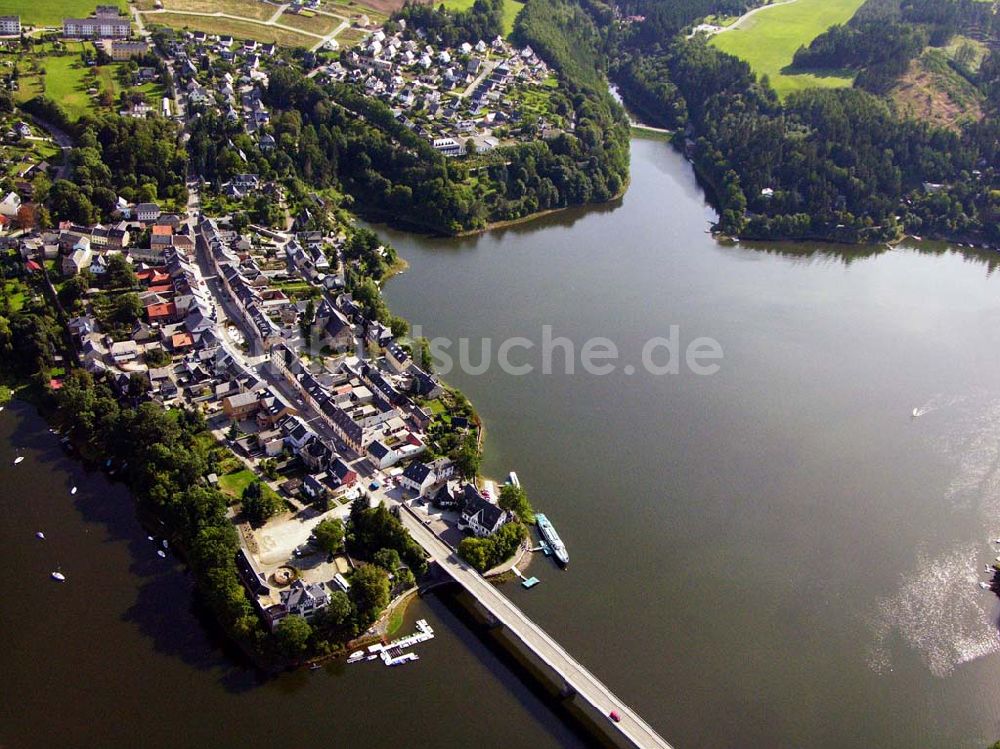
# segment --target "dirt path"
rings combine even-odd
[[[775,2],[752,9],[740,17],[732,24],[714,33],[722,33],[740,28],[744,25],[749,18],[762,11],[795,2],[797,0],[780,0],[779,2]]]
[[[188,16],[195,16],[213,18],[223,18],[268,27],[272,27],[314,38],[319,39],[321,43],[326,40],[324,36],[287,25],[276,22],[274,19],[280,16],[280,11],[266,21],[239,16],[219,11],[215,12],[177,11],[166,9],[158,9],[150,11],[143,11],[144,15],[150,16],[176,14]]]

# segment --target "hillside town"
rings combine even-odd
[[[475,585],[479,575],[508,575],[530,550],[568,560],[556,533],[539,522],[542,544],[532,548],[527,529],[534,515],[514,472],[501,487],[479,474],[484,429],[468,399],[438,378],[424,340],[411,338],[408,322],[391,314],[381,295],[381,286],[406,263],[346,209],[350,201],[330,187],[311,188],[287,170],[294,137],[302,136],[301,114],[278,107],[271,77],[301,75],[331,89],[347,87],[389,106],[396,123],[410,129],[442,157],[478,154],[574,125],[548,109],[555,76],[530,48],[518,49],[500,36],[448,48],[400,21],[391,34],[377,28],[354,50],[295,58],[267,43],[193,30],[138,32],[116,6],[98,6],[92,14],[48,28],[24,79],[15,58],[25,39],[4,41],[10,91],[19,96],[48,86],[46,65],[65,65],[90,86],[78,102],[87,119],[38,95],[24,113],[0,113],[3,152],[17,168],[0,189],[0,232],[6,304],[50,305],[69,347],[46,346],[45,392],[66,409],[85,408],[91,392],[120,417],[190,421],[189,448],[203,457],[205,469],[187,478],[194,493],[205,491],[217,533],[232,533],[232,552],[210,553],[217,574],[202,583],[211,594],[226,597],[224,618],[256,658],[276,658],[265,638],[246,635],[260,626],[275,636],[282,662],[327,655],[350,642],[386,637],[403,604],[436,561],[438,571]],[[88,458],[94,449],[90,418],[80,412],[61,434],[65,447]],[[166,559],[167,539],[191,549],[212,542],[176,524],[156,553]],[[112,454],[102,461],[110,474],[129,467]],[[287,641],[303,634],[316,633],[294,651]],[[159,107],[148,102],[150,92],[163,93]],[[119,137],[143,153],[116,147]],[[116,162],[134,173],[118,176]],[[20,18],[4,21],[21,32]],[[159,496],[181,496],[180,487]]]
[[[434,46],[423,29],[407,30],[405,20],[400,20],[401,29],[390,35],[381,29],[372,33],[356,48],[343,52],[342,60],[321,68],[321,74],[333,80],[354,83],[366,96],[379,98],[390,106],[402,124],[430,141],[435,149],[448,156],[458,156],[468,152],[483,153],[519,140],[555,137],[560,126],[573,127],[549,108],[547,95],[556,82],[545,63],[528,47],[519,50],[499,36],[490,41],[480,39],[463,42],[458,48]]]
[[[244,581],[271,627],[291,612],[311,619],[333,589],[347,590],[352,561],[344,556],[331,559],[310,541],[314,526],[328,518],[346,519],[352,501],[365,494],[374,502],[416,500],[441,532],[456,544],[466,533],[489,537],[511,517],[496,505],[497,496],[480,490],[448,457],[436,455],[429,429],[443,406],[444,385],[414,362],[409,342],[399,341],[388,327],[367,315],[344,288],[343,236],[324,236],[318,233],[236,232],[215,219],[164,213],[154,204],[129,205],[123,201],[115,224],[83,226],[65,223],[52,232],[30,232],[13,240],[31,273],[49,269],[57,285],[82,278],[83,312],[68,321],[83,367],[94,376],[109,379],[121,398],[198,409],[239,459],[237,474],[270,475],[266,482],[289,507],[258,527],[236,516],[243,544],[239,565]],[[290,281],[307,282],[315,295],[294,302],[280,287]],[[136,319],[129,319],[121,300],[137,298]],[[454,417],[464,430],[476,430],[475,423]],[[211,478],[226,487],[227,476]],[[289,564],[302,574],[288,576]]]

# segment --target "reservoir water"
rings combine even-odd
[[[477,237],[446,240],[385,231],[411,267],[385,288],[390,306],[434,336],[471,339],[475,364],[483,336],[498,344],[515,335],[540,344],[544,325],[576,346],[599,335],[615,343],[622,358],[611,374],[559,374],[451,371],[446,378],[470,396],[488,426],[485,473],[501,479],[511,468],[568,545],[572,563],[564,573],[542,558],[529,568],[543,583],[530,591],[508,585],[507,594],[678,747],[981,747],[1000,737],[1000,605],[976,584],[1000,547],[1000,410],[1000,279],[992,278],[993,258],[925,248],[870,251],[810,246],[723,246],[704,231],[713,216],[686,162],[660,140],[633,140],[632,183],[622,202],[597,209],[563,213]],[[409,620],[426,616],[441,636],[421,647],[421,661],[397,670],[361,664],[260,680],[223,649],[199,617],[184,572],[156,556],[123,489],[69,461],[27,406],[0,413],[0,556],[6,578],[0,610],[3,663],[0,745],[108,747],[332,743],[344,746],[579,746],[584,741],[537,690],[525,685],[446,600],[428,596],[409,611]],[[677,328],[682,351],[696,337],[711,337],[724,351],[716,375],[653,374],[639,365],[643,343]],[[510,359],[538,363],[538,353],[521,348]],[[47,577],[59,566],[69,579],[61,586]]]

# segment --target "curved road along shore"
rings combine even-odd
[[[672,749],[668,743],[645,721],[566,651],[495,587],[484,579],[470,566],[463,561],[415,516],[410,508],[404,505],[400,512],[400,519],[411,535],[450,576],[477,599],[479,603],[551,668],[583,699],[595,707],[608,720],[610,725],[619,730],[634,747]],[[612,724],[609,714],[614,710],[622,717],[620,722]]]

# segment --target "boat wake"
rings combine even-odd
[[[965,399],[960,396],[947,396],[943,394],[939,394],[934,396],[923,405],[913,409],[911,413],[911,418],[917,418],[938,410],[959,404]]]
[[[895,635],[914,650],[933,675],[942,678],[947,677],[960,665],[1000,650],[1000,635],[988,609],[993,598],[984,594],[977,584],[977,559],[981,551],[973,544],[936,559],[919,559],[915,567],[916,576],[907,580],[895,595],[879,600],[875,620],[875,634],[869,656],[869,666],[879,674],[891,672],[893,667],[892,650]]]

